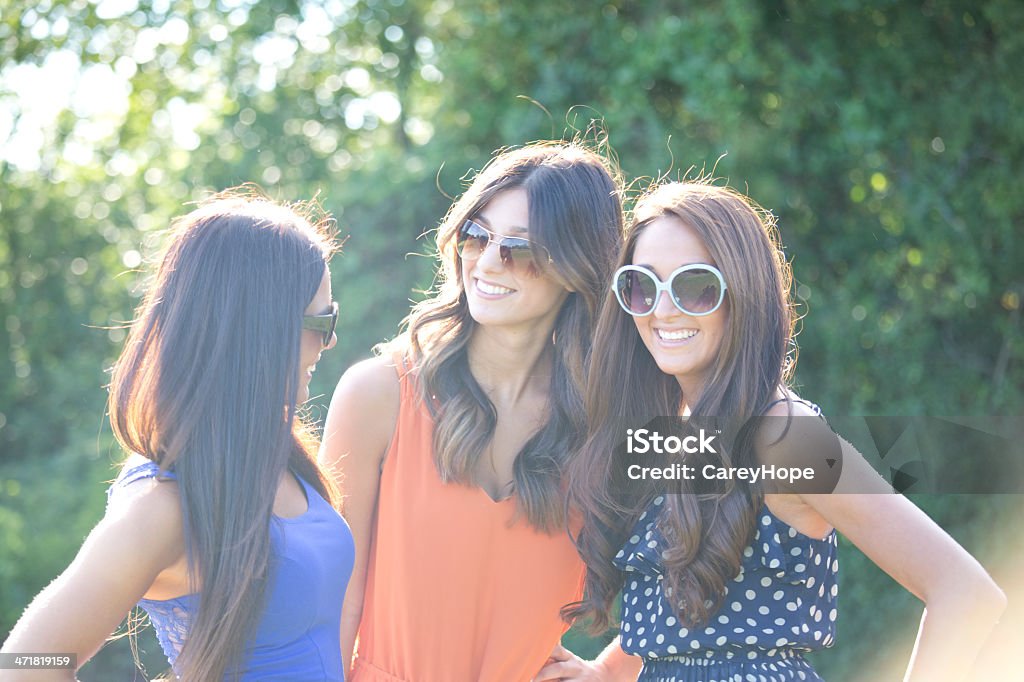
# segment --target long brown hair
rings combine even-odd
[[[796,359],[793,337],[795,318],[790,297],[791,272],[782,250],[773,216],[736,191],[703,180],[685,183],[671,183],[652,188],[637,203],[618,266],[631,263],[638,239],[656,218],[675,216],[698,233],[727,282],[728,329],[698,400],[686,397],[692,418],[727,418],[730,424],[743,424],[766,410],[780,387],[787,384]],[[606,297],[595,336],[594,355],[615,360],[592,364],[588,378],[585,406],[591,435],[569,468],[570,497],[585,519],[576,543],[587,566],[584,600],[562,610],[567,619],[589,618],[594,631],[608,627],[611,602],[623,584],[623,575],[611,563],[630,530],[651,499],[652,491],[618,484],[626,465],[617,446],[624,439],[623,421],[637,426],[657,417],[679,415],[684,398],[676,378],[661,371],[639,337],[634,324],[611,294]],[[681,623],[694,625],[705,622],[720,606],[726,583],[738,573],[762,498],[757,489],[735,486],[722,493],[667,495],[658,524],[667,542],[662,555],[666,581]],[[744,430],[727,432],[721,452],[725,466],[746,464],[752,461],[751,433]]]
[[[550,418],[517,454],[514,465],[514,481],[518,508],[534,527],[550,533],[563,529],[564,509],[562,474],[569,453],[581,444],[584,433],[583,390],[594,325],[622,237],[623,223],[618,173],[607,159],[578,143],[538,143],[502,152],[493,158],[449,210],[438,231],[437,246],[440,267],[435,295],[417,305],[407,319],[407,344],[418,370],[421,392],[435,420],[434,437],[435,463],[441,479],[475,486],[474,467],[493,437],[497,418],[495,407],[470,372],[466,348],[476,325],[469,312],[456,245],[457,230],[500,192],[519,187],[527,192],[530,240],[546,248],[554,263],[540,269],[571,292],[557,315],[553,336],[553,368],[550,385]]]
[[[183,680],[219,680],[237,664],[260,617],[268,576],[272,508],[279,482],[288,468],[304,478],[328,500],[336,501],[331,486],[316,464],[316,446],[310,430],[296,414],[303,312],[319,288],[333,245],[324,220],[311,222],[303,216],[306,206],[282,206],[242,188],[217,195],[172,225],[170,240],[114,370],[109,392],[109,413],[115,435],[126,450],[143,455],[176,475],[182,508],[190,585],[199,591],[199,605],[174,670]]]

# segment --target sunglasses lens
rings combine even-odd
[[[326,346],[330,344],[336,329],[338,318],[338,306],[335,301],[332,305],[332,309],[329,329],[324,335],[323,344]]]
[[[471,259],[479,257],[486,247],[489,241],[489,234],[482,226],[468,219],[463,225],[458,234],[457,241],[457,249],[459,256],[465,259]]]
[[[625,270],[618,274],[615,284],[615,289],[618,300],[625,311],[633,315],[647,315],[655,308],[657,297],[657,284],[650,275],[636,270]]]
[[[682,272],[676,275],[671,284],[671,291],[677,305],[685,312],[695,315],[707,314],[717,309],[723,299],[723,290],[721,278],[713,271],[698,268]]]
[[[466,220],[459,232],[457,238],[457,250],[460,257],[464,259],[475,259],[480,257],[493,239],[498,246],[500,258],[506,267],[514,269],[521,268],[532,274],[536,274],[538,270],[534,257],[530,241],[524,238],[495,235],[491,233],[481,225],[471,220]]]
[[[513,237],[502,237],[500,241],[500,255],[502,260],[506,266],[528,268],[535,268],[535,264],[530,244],[527,240]]]
[[[318,332],[322,335],[322,343],[324,347],[329,346],[333,338],[335,332],[338,319],[338,307],[337,302],[332,302],[330,313],[315,315],[308,315],[303,317],[302,329]]]

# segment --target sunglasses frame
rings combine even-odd
[[[724,276],[718,268],[709,264],[696,263],[682,266],[671,273],[666,281],[662,281],[657,275],[648,268],[638,265],[624,265],[614,272],[611,288],[621,308],[628,314],[635,317],[642,317],[653,314],[657,307],[662,293],[667,293],[674,306],[683,313],[694,317],[700,317],[709,315],[717,311],[721,306],[725,298],[727,287]],[[695,270],[707,270],[716,276],[721,287],[718,300],[712,308],[705,312],[693,312],[684,308],[676,298],[672,291],[672,283],[679,274]],[[616,285],[619,278],[624,272],[639,272],[652,278],[656,286],[654,301],[650,310],[644,313],[637,313],[630,309],[623,300],[621,293]]]
[[[332,337],[336,330],[339,311],[339,307],[337,301],[331,301],[331,312],[317,315],[303,315],[302,329],[319,332],[323,333],[322,344],[325,347],[330,344]]]
[[[539,249],[546,257],[546,264],[550,265],[554,263],[550,253],[546,247],[525,237],[502,235],[494,232],[472,218],[468,218],[463,223],[456,235],[456,250],[460,258],[467,260],[463,253],[463,246],[470,238],[463,239],[463,235],[469,225],[475,226],[487,234],[488,238],[487,244],[481,249],[477,258],[481,256],[492,243],[496,243],[499,248],[499,254],[504,265],[510,268],[515,268],[515,259],[513,251],[523,250],[519,247],[513,247],[505,244],[506,240],[513,240],[524,243],[531,256],[531,263],[525,267],[538,267],[537,259],[533,247]]]

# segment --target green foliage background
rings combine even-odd
[[[1018,189],[1024,162],[1024,88],[1024,4],[1008,0],[865,1],[725,0],[716,3],[402,0],[0,0],[0,221],[0,631],[6,632],[35,593],[62,570],[102,511],[103,489],[118,455],[104,418],[104,385],[138,296],[140,260],[153,253],[170,218],[210,191],[253,180],[286,200],[319,196],[349,240],[333,266],[334,288],[343,310],[337,349],[322,360],[312,388],[319,415],[343,369],[390,335],[433,274],[424,233],[436,226],[468,169],[480,168],[496,148],[583,131],[598,117],[627,177],[679,176],[692,167],[715,171],[778,215],[804,308],[799,371],[801,390],[831,414],[1020,415],[1024,401],[1020,312],[1024,281],[1024,194]],[[888,663],[880,650],[906,659],[920,606],[852,547],[845,546],[839,646],[815,658],[826,678],[875,680]],[[921,498],[923,507],[991,567],[1019,556],[1019,544],[995,540],[994,528],[1021,530],[1018,496]],[[67,60],[113,86],[110,111],[93,110],[72,92],[58,116],[41,122],[15,84],[55,60]],[[132,679],[130,654],[121,642],[105,650],[80,673],[83,680]],[[38,160],[14,159],[14,139],[35,134]],[[591,654],[600,644],[573,632],[568,641],[578,651]],[[153,641],[141,638],[150,672],[162,670]]]

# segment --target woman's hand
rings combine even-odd
[[[596,660],[592,661],[583,660],[561,645],[556,645],[547,662],[534,678],[533,682],[557,681],[564,682],[618,682],[635,681],[642,666],[642,659],[625,653],[621,648],[617,636],[606,648]]]
[[[574,681],[585,682],[589,681],[594,682],[603,681],[612,679],[602,663],[598,661],[585,661],[561,645],[556,645],[544,667],[537,673],[532,682],[558,681],[565,682]]]

